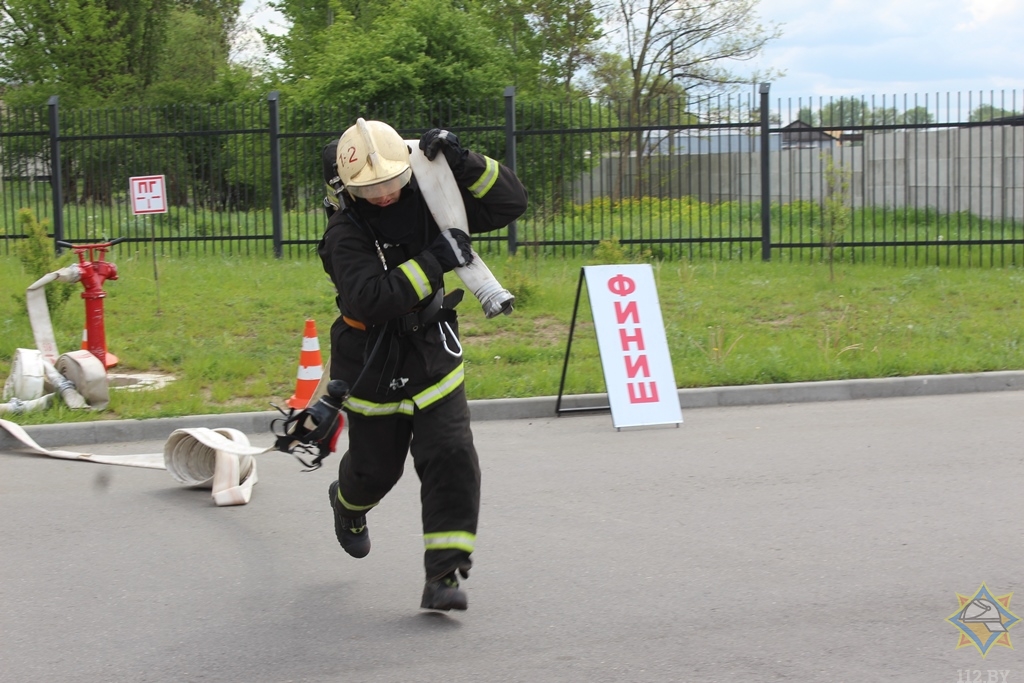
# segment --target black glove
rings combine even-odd
[[[456,135],[446,130],[434,128],[424,133],[419,142],[419,147],[424,153],[428,160],[432,161],[436,158],[438,151],[442,152],[453,171],[461,167],[468,152],[462,148]]]
[[[320,468],[323,459],[335,451],[344,423],[341,408],[350,391],[348,384],[341,380],[331,380],[327,387],[328,394],[319,398],[317,402],[300,411],[292,410],[286,415],[284,420],[277,419],[271,422],[271,429],[277,438],[274,446],[282,452],[291,453],[310,470]],[[316,448],[317,456],[309,464],[298,456],[296,452],[313,454]],[[280,432],[274,427],[279,420],[283,423]]]
[[[449,271],[461,266],[469,265],[473,260],[473,253],[471,249],[470,238],[466,233],[458,229],[451,229],[442,232],[427,249],[437,260],[445,272]]]

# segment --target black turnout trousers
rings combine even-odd
[[[403,474],[406,457],[411,450],[414,466],[421,483],[420,492],[424,539],[451,534],[464,538],[475,538],[479,513],[481,474],[470,425],[469,410],[464,385],[426,412],[414,409],[412,416],[400,414],[370,417],[348,412],[349,446],[339,465],[339,490],[347,506],[367,510],[378,503],[394,486]],[[471,548],[459,547],[430,548],[427,544],[424,559],[427,581],[441,577],[460,567],[469,570]],[[363,513],[357,509],[350,516],[356,517]]]

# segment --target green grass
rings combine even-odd
[[[543,199],[534,198],[531,210],[518,221],[518,236],[523,250],[533,255],[556,256],[583,253],[585,248],[560,245],[533,246],[545,242],[582,242],[611,239],[644,240],[649,244],[633,247],[657,258],[759,259],[761,250],[760,202],[702,202],[689,196],[678,198],[596,199],[584,204],[566,204],[562,210],[553,212],[544,207]],[[984,219],[967,212],[941,213],[929,208],[868,208],[850,209],[848,230],[836,252],[837,259],[911,265],[991,265],[1024,264],[1024,221]],[[123,237],[146,241],[154,236],[187,241],[160,243],[158,252],[170,255],[271,254],[272,217],[269,208],[240,211],[220,211],[207,208],[172,206],[166,214],[133,217],[122,193],[113,206],[90,202],[66,205],[64,216],[65,239],[72,242]],[[775,248],[774,259],[812,262],[820,258],[822,209],[817,201],[797,201],[771,205],[772,243],[801,246]],[[318,241],[324,224],[319,194],[314,193],[283,212],[283,240]],[[48,185],[12,182],[0,196],[0,236],[16,234],[14,214],[21,206],[45,206],[49,200]],[[960,247],[955,242],[979,240],[1004,243]],[[309,245],[285,245],[289,257],[308,249]],[[920,243],[912,246],[855,246],[899,242]],[[720,241],[668,243],[672,239]],[[10,247],[0,242],[0,252]]]
[[[654,271],[678,386],[693,387],[1024,369],[1024,269],[917,267],[840,263],[833,283],[825,264],[712,261],[655,262]],[[159,260],[157,281],[151,258],[116,247],[111,257],[120,270],[120,280],[105,283],[107,348],[121,359],[117,372],[167,372],[179,378],[164,390],[131,393],[114,391],[109,408],[101,413],[68,411],[64,406],[12,418],[22,424],[266,410],[290,397],[294,389],[305,318],[315,318],[323,355],[327,358],[334,294],[316,259],[277,261],[260,257],[191,257]],[[467,369],[467,391],[471,399],[557,395],[582,260],[506,258],[494,256],[487,264],[520,301],[514,315],[486,321],[477,302],[468,296],[459,309]],[[14,257],[0,257],[0,379],[7,377],[16,348],[34,346],[27,315],[15,299],[31,282]],[[567,375],[566,394],[604,392],[605,385],[584,287]],[[79,347],[85,310],[82,300],[76,295],[54,317],[58,346],[65,352]],[[599,251],[607,263],[622,258],[614,246]]]
[[[584,205],[570,205],[564,212],[549,216],[530,215],[519,221],[519,239],[532,254],[542,249],[545,255],[565,254],[572,246],[530,246],[547,240],[578,241],[611,239],[644,240],[651,245],[635,247],[659,258],[761,259],[760,203],[731,201],[708,203],[689,197],[668,199],[648,198],[615,200],[597,199]],[[1024,263],[1024,222],[986,219],[966,212],[940,214],[932,208],[858,208],[849,210],[849,228],[836,252],[836,258],[870,262],[921,265],[1000,265]],[[771,232],[773,245],[795,245],[774,248],[773,258],[802,261],[816,261],[821,255],[822,208],[818,202],[795,201],[771,206]],[[956,241],[1015,241],[1019,244],[987,244],[961,248]],[[672,239],[710,240],[706,242],[667,243]],[[899,242],[929,243],[898,247]],[[887,242],[885,246],[856,246]]]

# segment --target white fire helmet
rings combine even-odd
[[[386,123],[358,118],[356,124],[348,128],[340,138],[337,149],[337,168],[341,181],[352,196],[371,199],[388,195],[398,191],[408,183],[412,175],[409,159],[410,151],[397,131]]]

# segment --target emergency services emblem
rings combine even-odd
[[[957,649],[971,645],[977,648],[984,659],[991,647],[997,645],[1012,649],[1009,631],[1020,619],[1010,611],[1010,603],[1013,593],[994,597],[983,582],[977,592],[972,596],[957,594],[960,608],[946,619],[960,630],[960,634]]]

